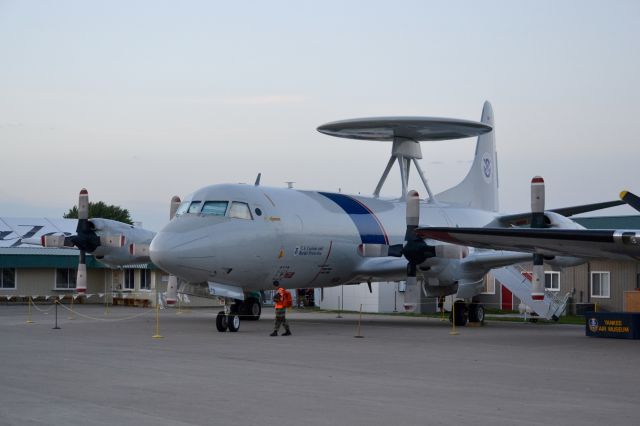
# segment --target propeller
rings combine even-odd
[[[425,243],[423,239],[416,235],[415,231],[418,227],[420,211],[419,200],[420,202],[418,191],[412,190],[407,193],[406,202],[406,221],[405,244],[388,245],[380,244],[361,244],[359,247],[359,253],[364,257],[383,257],[387,256],[398,257],[404,257],[408,261],[407,266],[407,285],[413,285],[417,283],[417,267],[427,259],[436,256],[436,248]]]
[[[426,244],[424,240],[416,235],[415,231],[418,227],[419,223],[420,210],[419,205],[419,195],[417,191],[412,190],[407,194],[406,203],[406,221],[405,244],[400,249],[398,254],[398,246],[391,246],[389,252],[389,256],[403,256],[408,260],[407,269],[407,285],[415,285],[417,282],[417,266],[429,258],[435,256],[435,248]]]
[[[89,197],[87,189],[82,188],[79,194],[78,209],[78,220],[76,230],[76,234],[71,236],[57,235],[46,235],[41,237],[41,245],[45,247],[55,247],[59,248],[68,247],[75,247],[79,249],[79,262],[77,270],[76,288],[76,292],[83,294],[86,293],[87,284],[86,257],[86,253],[93,253],[99,246],[116,248],[123,247],[125,243],[125,239],[124,235],[120,235],[98,236],[95,231],[95,226],[89,219]]]
[[[543,178],[539,176],[535,176],[531,181],[531,228],[546,228],[544,211],[545,205],[545,186]],[[544,300],[544,261],[543,254],[533,253],[532,283],[532,291],[531,296],[533,300]]]
[[[622,191],[620,194],[620,198],[629,205],[635,209],[635,210],[640,211],[640,197],[628,191]]]

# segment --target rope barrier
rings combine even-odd
[[[71,309],[60,302],[57,302],[60,306],[68,311],[73,312],[77,315],[84,318],[98,321],[109,322],[117,322],[129,320],[141,317],[149,314],[154,312],[156,310],[148,310],[142,313],[122,318],[116,318],[112,319],[95,317],[88,315],[80,313],[77,310],[73,311]]]

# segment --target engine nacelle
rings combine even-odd
[[[469,254],[469,248],[465,246],[456,245],[448,244],[440,244],[435,246],[435,252],[436,258],[451,259],[459,260],[466,258]]]
[[[570,219],[564,216],[554,212],[548,211],[544,212],[545,219],[545,223],[548,228],[565,229],[585,229],[584,227]]]
[[[133,243],[129,245],[129,254],[135,257],[149,257],[149,249],[150,245],[148,244],[139,244]]]

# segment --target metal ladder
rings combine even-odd
[[[492,270],[492,274],[496,278],[525,304],[529,306],[538,316],[551,320],[557,320],[564,311],[569,297],[570,293],[563,294],[546,290],[544,300],[533,300],[531,297],[531,279],[524,274],[525,270],[519,266],[513,265]]]

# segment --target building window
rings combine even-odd
[[[484,286],[483,290],[481,294],[495,294],[495,277],[491,274],[490,273],[484,276]]]
[[[144,270],[140,270],[140,289],[143,290],[150,290],[151,288],[151,271],[148,269],[142,269]]]
[[[559,272],[551,271],[547,271],[549,272],[545,272],[545,288],[546,290],[555,291],[559,291],[560,289],[560,274]]]
[[[135,289],[135,283],[134,279],[135,275],[135,270],[133,269],[126,269],[123,271],[124,275],[124,289],[131,290]]]
[[[15,268],[0,268],[0,289],[15,289],[16,287],[15,272]]]
[[[56,269],[56,278],[55,289],[65,290],[68,289],[75,289],[76,287],[77,270],[69,268],[64,268],[60,269]]]
[[[591,297],[596,298],[610,298],[610,273],[602,271],[595,271],[591,273]]]

